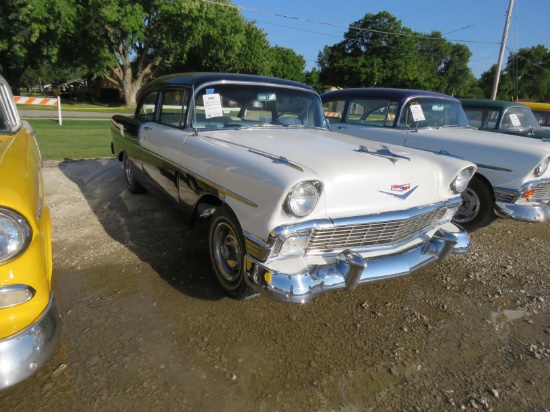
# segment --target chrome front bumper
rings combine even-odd
[[[36,322],[17,334],[4,339],[0,341],[0,390],[10,387],[26,379],[36,372],[48,359],[54,351],[59,339],[61,329],[60,314],[53,291],[50,296],[50,301],[48,305],[41,316]]]
[[[349,291],[354,291],[359,284],[378,281],[410,274],[432,263],[443,259],[450,253],[467,253],[470,249],[470,240],[466,232],[461,228],[457,226],[457,231],[438,230],[432,238],[421,244],[401,252],[372,259],[366,259],[351,250],[345,250],[338,255],[334,264],[320,266],[316,265],[308,267],[305,271],[294,274],[282,273],[271,269],[263,263],[257,261],[251,257],[247,255],[247,283],[258,292],[270,298],[280,301],[291,303],[305,303],[312,300],[320,294],[330,290],[344,288]]]
[[[532,202],[528,204],[520,203],[522,204],[501,202],[497,201],[495,204],[495,212],[498,217],[503,218],[507,218],[515,220],[536,223],[545,222],[550,219],[550,202]]]

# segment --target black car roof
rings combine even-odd
[[[258,82],[284,86],[295,87],[305,89],[317,93],[314,89],[304,84],[294,81],[277,78],[254,75],[247,74],[225,73],[191,72],[193,73],[177,73],[161,77],[152,81],[143,88],[142,92],[148,89],[166,85],[181,85],[198,87],[206,83],[227,81],[232,82]]]
[[[367,98],[380,97],[401,100],[413,97],[428,97],[443,98],[455,100],[458,102],[458,99],[445,94],[434,92],[410,89],[384,88],[350,88],[348,89],[336,90],[327,92],[322,94],[321,97],[324,101],[325,99],[344,98],[352,98],[369,97]]]

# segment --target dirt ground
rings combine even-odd
[[[0,411],[451,411],[455,410],[548,411],[550,407],[550,227],[546,224],[530,224],[501,220],[471,235],[474,250],[468,255],[457,255],[403,278],[362,286],[355,292],[328,292],[307,305],[288,305],[260,297],[241,302],[226,297],[215,284],[208,259],[204,229],[186,229],[178,216],[150,195],[131,196],[125,189],[120,165],[114,158],[46,164],[44,170],[47,198],[52,214],[55,288],[63,315],[63,329],[60,343],[52,359],[30,379],[0,393]]]

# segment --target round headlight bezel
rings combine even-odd
[[[469,166],[460,171],[450,184],[450,188],[453,193],[458,194],[462,193],[467,187],[470,181],[474,174],[475,170],[474,166]]]
[[[31,242],[32,236],[32,230],[27,220],[20,214],[12,209],[0,208],[0,264],[4,264],[15,259],[25,252]]]
[[[550,157],[546,157],[542,162],[537,165],[533,172],[535,177],[541,177],[547,170],[549,166],[550,162]]]
[[[292,217],[301,218],[308,216],[316,207],[322,192],[322,183],[318,181],[303,181],[296,184],[288,193],[283,204],[283,210]]]

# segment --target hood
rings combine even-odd
[[[448,200],[457,196],[450,191],[449,186],[459,171],[471,164],[464,161],[397,146],[383,144],[319,129],[277,129],[249,129],[228,133],[224,131],[207,133],[213,138],[248,149],[263,156],[268,155],[276,159],[283,157],[292,164],[313,172],[324,185],[324,192],[326,211],[331,218],[347,217],[405,209],[422,206]]]
[[[480,172],[489,169],[496,171],[502,170],[502,174],[518,177],[522,176],[526,178],[531,175],[534,168],[544,159],[550,155],[550,142],[521,136],[490,132],[466,128],[443,128],[439,129],[420,129],[416,132],[407,132],[406,146],[436,151],[444,151],[468,160],[476,164]],[[550,170],[544,176],[550,176]]]

